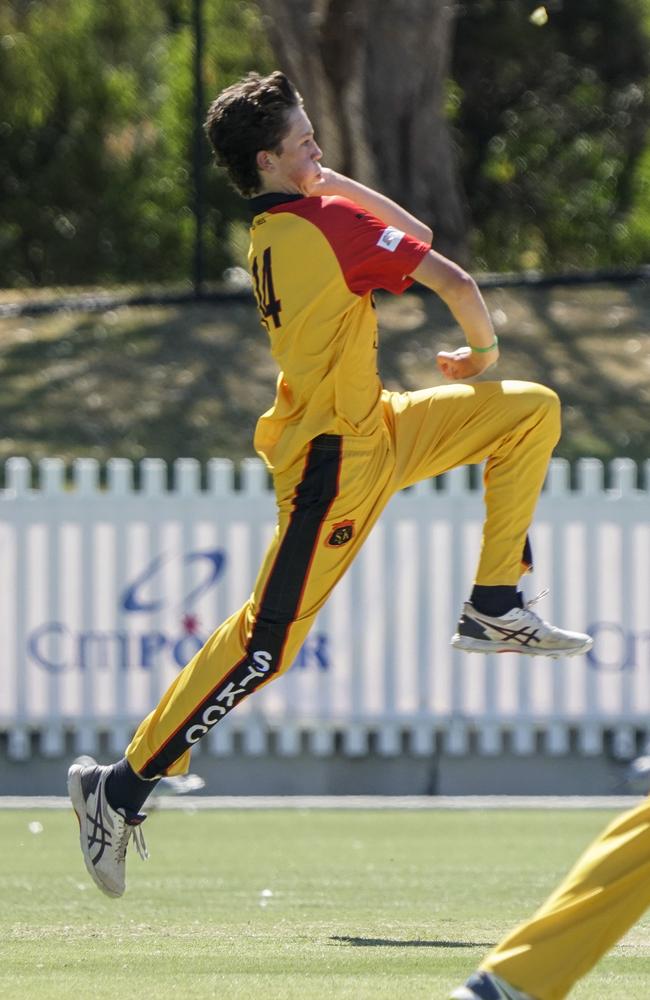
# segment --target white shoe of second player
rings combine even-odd
[[[105,799],[105,784],[110,768],[98,765],[92,758],[85,758],[72,764],[68,772],[68,789],[70,798],[79,823],[81,848],[87,870],[100,890],[110,897],[119,897],[125,892],[125,858],[129,841],[132,836],[139,855],[144,860],[149,856],[140,826],[145,818],[142,814],[128,815],[124,812],[114,810]]]
[[[480,971],[471,976],[463,986],[457,988],[450,996],[450,1000],[535,1000],[531,996],[520,991],[492,973]]]

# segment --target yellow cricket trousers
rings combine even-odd
[[[555,393],[545,387],[524,382],[508,381],[450,385],[414,393],[382,393],[383,421],[371,437],[322,435],[311,442],[298,462],[274,477],[279,523],[248,602],[218,628],[170,686],[155,710],[142,722],[125,754],[135,772],[148,779],[187,771],[191,747],[239,701],[290,667],[319,610],[358,552],[390,497],[402,488],[455,467],[487,459],[485,478],[486,517],[476,582],[485,585],[515,585],[519,577],[526,536],[550,456],[560,434],[559,402]]]
[[[504,938],[482,963],[481,968],[494,973],[537,1000],[562,1000],[578,979],[590,970],[608,949],[636,922],[650,905],[650,801],[646,800],[639,806],[623,814],[613,821],[589,847],[563,881],[531,919]],[[650,996],[650,983],[646,992]]]

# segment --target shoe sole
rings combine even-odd
[[[101,880],[98,875],[91,859],[87,844],[88,840],[88,832],[86,802],[82,789],[81,778],[83,767],[74,763],[68,770],[67,786],[70,799],[79,824],[81,849],[87,871],[99,889],[106,895],[112,898],[119,898],[123,893],[108,888]]]
[[[555,649],[551,650],[542,648],[519,645],[510,645],[493,641],[474,638],[457,634],[451,640],[452,647],[467,652],[486,653],[513,653],[531,656],[541,656],[554,659],[569,657],[586,653],[592,648],[593,640],[584,643],[580,646],[563,649]]]

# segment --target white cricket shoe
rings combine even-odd
[[[450,1000],[535,1000],[531,996],[518,990],[500,978],[491,973],[480,971],[471,976],[464,985],[456,989],[450,996]]]
[[[471,603],[465,603],[461,617],[451,643],[454,648],[469,652],[491,653],[512,652],[535,656],[545,656],[553,658],[566,657],[585,653],[593,646],[593,640],[589,635],[558,628],[543,620],[530,607],[547,594],[545,590],[539,596],[530,601],[522,608],[516,607],[500,617],[490,617],[476,610]]]
[[[124,811],[115,811],[106,800],[104,787],[110,768],[98,765],[92,758],[84,758],[72,764],[68,772],[68,792],[79,823],[81,848],[87,870],[98,887],[108,896],[120,897],[125,891],[125,860],[128,843],[132,836],[139,855],[144,860],[149,857],[140,825],[146,817],[142,814],[127,815]]]

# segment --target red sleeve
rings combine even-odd
[[[378,288],[400,294],[413,284],[409,274],[418,266],[430,247],[382,221],[364,209],[345,198],[334,196],[306,198],[281,207],[299,214],[313,223],[321,230],[335,253],[347,284],[351,291],[359,295]]]

